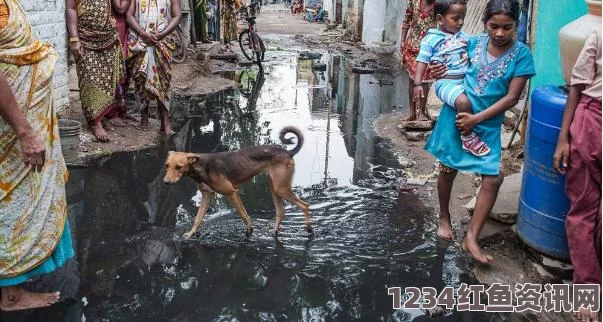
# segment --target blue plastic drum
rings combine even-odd
[[[524,167],[519,204],[519,210],[516,228],[519,236],[526,244],[542,253],[558,259],[569,260],[569,254],[565,226],[565,219],[569,206],[569,201],[565,193],[565,177],[557,173],[553,168],[552,161],[562,120],[564,108],[568,96],[561,90],[554,86],[544,86],[536,89],[532,94],[531,107],[524,150]]]

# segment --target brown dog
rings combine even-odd
[[[235,207],[245,225],[245,231],[248,236],[253,230],[251,220],[244,207],[239,192],[239,186],[261,172],[265,172],[269,175],[272,197],[276,210],[275,223],[273,233],[277,234],[281,223],[284,217],[283,199],[296,205],[304,211],[306,231],[312,233],[309,210],[309,205],[294,194],[291,189],[292,180],[294,172],[294,161],[292,157],[301,149],[303,142],[303,137],[299,129],[289,126],[281,130],[279,137],[283,144],[293,144],[291,138],[285,138],[285,134],[292,133],[297,137],[297,144],[294,149],[289,151],[278,145],[265,145],[245,147],[233,152],[226,152],[203,154],[198,154],[170,151],[165,164],[166,172],[164,179],[165,184],[174,184],[183,177],[188,176],[196,182],[199,190],[202,194],[201,206],[200,206],[192,228],[184,235],[185,239],[191,237],[198,229],[216,193],[224,195]]]

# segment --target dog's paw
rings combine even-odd
[[[252,235],[253,231],[253,227],[251,227],[247,230],[246,228],[245,233],[246,237],[250,237]]]
[[[195,233],[190,231],[185,233],[181,236],[185,239],[189,239],[193,237],[194,234]]]
[[[313,235],[314,233],[313,228],[310,226],[306,226],[306,230],[308,233]]]

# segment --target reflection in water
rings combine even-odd
[[[465,261],[458,261],[456,249],[437,246],[434,210],[424,207],[421,195],[400,193],[395,188],[396,160],[373,134],[370,127],[375,117],[400,104],[404,88],[400,77],[385,74],[355,75],[347,73],[344,58],[325,54],[319,61],[327,66],[326,71],[313,71],[316,61],[299,60],[295,54],[281,53],[279,61],[264,66],[265,70],[234,71],[231,76],[239,83],[238,88],[194,103],[201,108],[179,122],[181,131],[158,149],[115,155],[92,168],[72,170],[68,189],[70,209],[82,283],[81,300],[74,310],[82,312],[87,321],[132,321],[317,320],[410,320],[424,317],[421,311],[393,311],[386,288],[394,286],[457,286],[461,281],[470,282],[461,272]],[[282,232],[277,240],[269,235],[274,213],[266,176],[260,175],[242,188],[241,195],[254,223],[254,235],[246,238],[240,220],[222,197],[215,200],[197,239],[183,241],[179,236],[191,225],[199,197],[193,181],[186,179],[171,187],[160,184],[167,149],[204,153],[236,149],[242,146],[277,142],[278,130],[292,123],[303,130],[306,143],[296,157],[295,191],[311,204],[315,236],[311,238],[305,233],[303,214],[294,206],[287,206]],[[468,316],[452,314],[450,319],[461,320]]]

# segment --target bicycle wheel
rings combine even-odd
[[[255,54],[255,62],[260,63],[263,61],[264,61],[265,55],[265,47],[263,42],[261,38],[256,34],[255,36],[259,45],[259,51],[256,51]]]
[[[239,35],[239,44],[242,51],[244,55],[248,60],[253,61],[254,54],[253,49],[253,47],[249,30],[245,29]]]

